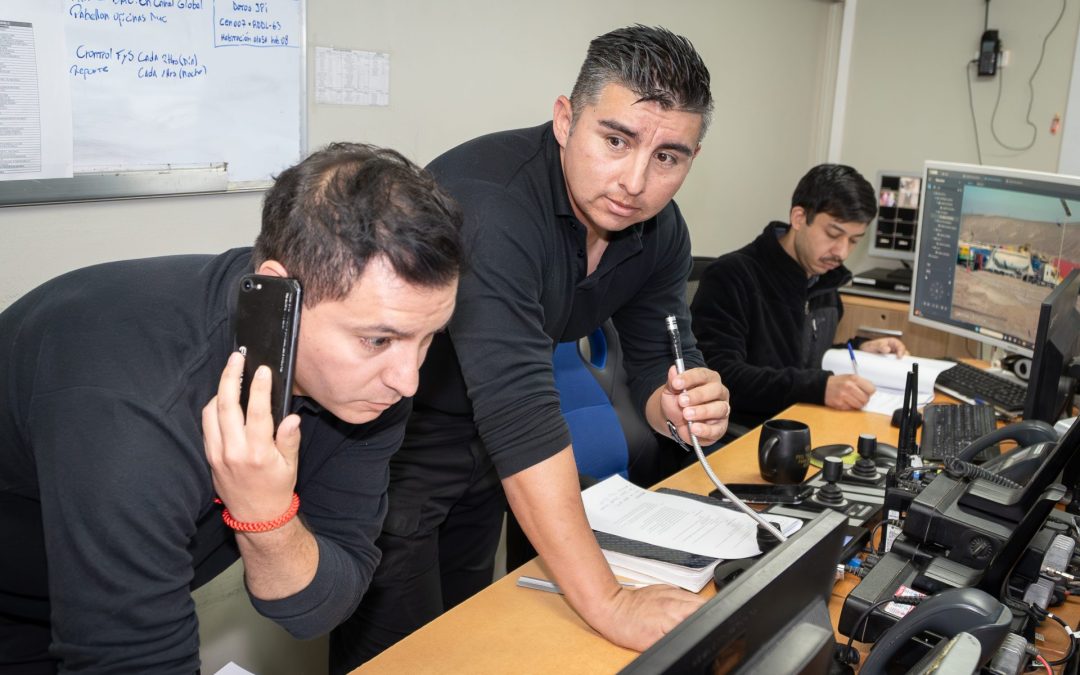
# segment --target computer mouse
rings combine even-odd
[[[905,408],[898,408],[892,413],[891,422],[891,426],[899,428],[901,419]],[[918,429],[922,424],[922,414],[916,411],[914,415],[915,428]]]
[[[875,464],[887,467],[896,465],[898,450],[896,446],[878,441],[876,447],[873,457]]]

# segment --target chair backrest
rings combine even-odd
[[[693,266],[687,284],[687,305],[691,304],[697,289],[700,280],[709,264],[715,261],[717,257],[709,256],[693,256]]]
[[[655,462],[660,448],[651,429],[635,409],[622,365],[622,353],[617,334],[610,319],[585,338],[557,345],[553,358],[555,383],[560,393],[562,411],[570,429],[579,473],[599,480],[618,473],[633,480],[654,482],[664,476],[652,476],[649,469]]]

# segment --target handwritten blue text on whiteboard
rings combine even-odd
[[[302,8],[299,0],[82,0],[66,2],[65,32],[68,74],[71,84],[75,169],[80,172],[199,167],[227,164],[230,181],[265,180],[298,160],[301,152],[301,110],[305,100],[302,88]]]

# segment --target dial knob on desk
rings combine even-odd
[[[843,463],[841,459],[836,457],[828,457],[824,459],[822,474],[823,479],[829,483],[835,483],[839,481],[843,474]]]
[[[843,508],[848,504],[841,487],[837,484],[843,474],[843,463],[841,459],[836,457],[827,457],[824,461],[821,475],[825,482],[814,494],[813,500],[821,505],[833,508]]]
[[[874,458],[877,453],[877,440],[874,434],[860,434],[857,444],[859,458],[851,468],[850,475],[855,481],[870,484],[875,484],[879,482],[879,477]]]
[[[857,450],[860,458],[868,459],[872,459],[876,452],[877,441],[875,435],[871,434],[860,434],[857,444]]]

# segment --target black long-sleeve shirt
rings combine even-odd
[[[52,624],[54,653],[63,671],[192,673],[199,667],[197,623],[190,590],[213,577],[239,557],[234,536],[221,521],[202,440],[201,409],[216,394],[219,378],[232,347],[230,316],[238,277],[252,269],[250,249],[237,249],[218,256],[180,256],[105,264],[69,273],[39,287],[0,314],[0,550],[0,664],[17,653],[18,625]],[[296,399],[302,420],[297,489],[301,499],[300,516],[316,537],[320,561],[313,582],[293,596],[273,601],[252,600],[256,609],[300,638],[327,632],[352,612],[369,582],[381,555],[373,544],[385,516],[389,458],[400,443],[411,405],[406,399],[364,426],[344,424],[311,400]]]
[[[797,402],[823,404],[827,379],[833,374],[821,368],[821,358],[832,343],[835,331],[844,311],[837,289],[851,278],[850,272],[842,265],[819,277],[811,286],[803,269],[781,246],[778,239],[790,225],[774,221],[749,245],[720,257],[705,270],[691,306],[694,333],[710,367],[718,372],[731,393],[732,422],[753,427]]]
[[[457,419],[456,430],[468,438],[476,428],[503,478],[550,457],[571,443],[552,376],[552,354],[555,343],[584,337],[611,316],[618,331],[632,393],[641,412],[649,396],[664,382],[673,357],[663,322],[667,314],[678,315],[687,367],[704,365],[691,336],[684,289],[692,264],[688,229],[674,201],[656,216],[613,235],[594,273],[587,275],[586,229],[572,212],[551,124],[482,136],[446,152],[428,166],[440,183],[462,204],[466,216],[463,233],[469,252],[469,269],[460,282],[457,307],[447,335],[438,336],[423,367],[414,416],[449,416]],[[454,424],[436,427],[447,434]]]

